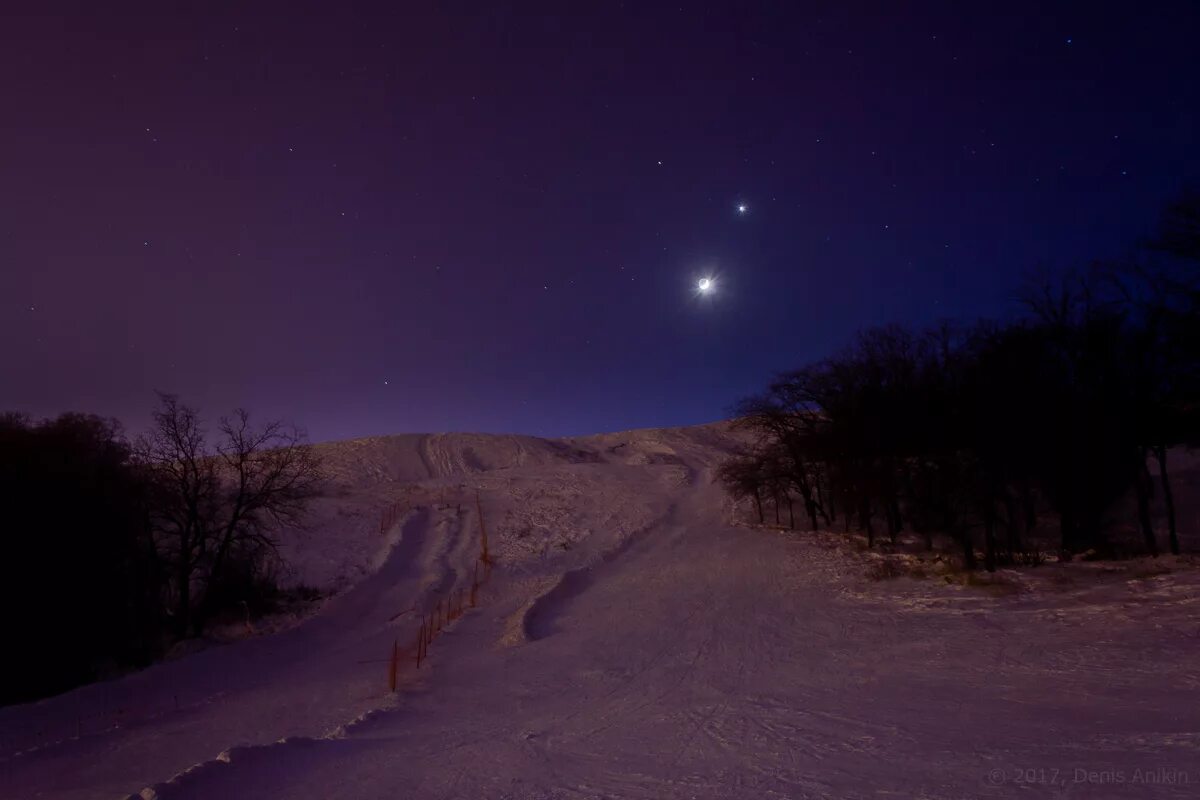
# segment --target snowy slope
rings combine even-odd
[[[1075,591],[997,596],[904,579],[874,584],[833,535],[797,535],[738,526],[712,472],[734,440],[722,425],[561,440],[463,435],[387,437],[324,446],[335,481],[310,530],[288,535],[296,581],[346,589],[295,629],[202,652],[40,703],[0,710],[0,797],[59,798],[335,798],[1193,797],[1200,786],[1200,594],[1193,571],[1109,581]],[[406,660],[396,695],[387,691],[385,660],[394,640],[411,641],[416,615],[470,576],[478,549],[477,490],[497,564],[478,607],[449,625],[419,672]],[[381,513],[400,508],[397,524],[380,534]]]

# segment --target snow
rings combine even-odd
[[[0,709],[0,797],[25,798],[489,798],[973,798],[977,797],[1166,798],[1195,796],[1200,785],[1200,581],[1187,558],[1152,571],[1071,564],[1071,581],[1024,577],[1019,591],[995,592],[929,580],[868,580],[871,555],[854,553],[841,536],[747,528],[713,480],[714,469],[737,440],[724,424],[687,429],[638,431],[566,440],[456,434],[375,438],[322,446],[334,478],[307,531],[288,532],[289,581],[340,591],[308,619],[286,631],[215,647],[38,703]],[[418,672],[406,652],[397,694],[387,692],[387,659],[394,640],[411,645],[419,613],[470,579],[479,545],[478,492],[496,565],[476,607],[446,627]],[[381,535],[380,518],[394,506],[398,522]]]

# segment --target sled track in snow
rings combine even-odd
[[[596,560],[584,566],[566,571],[550,589],[533,600],[523,614],[522,631],[526,641],[536,641],[550,636],[557,630],[555,622],[572,600],[588,589],[596,580],[596,572],[626,553],[652,530],[667,524],[674,515],[675,509],[673,504],[664,517],[657,522],[634,530],[616,546],[605,552]]]
[[[213,757],[190,766],[166,780],[145,787],[139,793],[127,795],[123,800],[168,800],[209,796],[211,788],[259,768],[280,768],[312,758],[316,750],[353,752],[373,745],[353,737],[401,708],[395,702],[386,702],[316,736],[290,736],[271,742],[232,745]],[[428,509],[422,509],[407,518],[383,565],[369,578],[349,593],[335,600],[343,605],[342,614],[367,614],[372,608],[381,586],[403,581],[425,583],[417,591],[413,607],[432,618],[439,600],[447,596],[461,575],[453,563],[455,552],[463,543],[463,521],[457,518],[444,521],[440,528]],[[430,550],[440,544],[440,550]]]

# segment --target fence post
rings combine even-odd
[[[478,490],[476,490],[476,498],[477,512],[479,516],[481,533],[481,557],[485,564],[490,564],[490,556],[488,546],[487,533]]]
[[[398,641],[394,639],[389,669],[389,690],[394,693],[396,689],[398,662],[399,658]]]

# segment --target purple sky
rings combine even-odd
[[[301,423],[316,440],[405,431],[482,430],[558,435],[713,420],[779,370],[825,355],[867,325],[1009,314],[1022,275],[1040,265],[1064,266],[1121,253],[1151,227],[1165,199],[1200,173],[1200,3],[1156,3],[942,3],[458,3],[193,4],[186,14],[171,4],[29,4],[0,31],[0,407],[44,415],[75,409],[119,417],[134,431],[145,424],[157,389],[177,392],[212,416],[236,406]],[[719,290],[701,303],[692,295],[696,279],[715,271]]]

